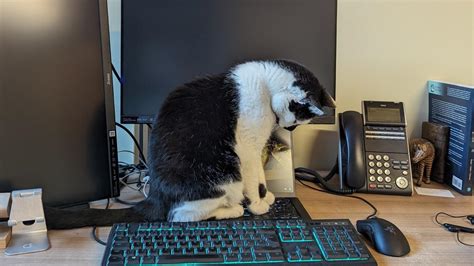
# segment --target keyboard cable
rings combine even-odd
[[[303,180],[301,180],[297,175],[296,180],[298,181],[304,186],[317,191],[333,195],[347,197],[358,199],[362,201],[372,208],[373,210],[372,214],[368,215],[366,219],[370,219],[371,218],[376,217],[376,216],[378,212],[377,208],[371,203],[367,200],[361,197],[352,195],[342,194],[337,193],[321,189],[317,188],[314,187],[304,183]],[[304,181],[310,182],[312,181],[305,180]]]
[[[102,245],[106,246],[107,243],[101,240],[97,235],[97,226],[93,226],[92,231],[92,236],[95,241]],[[110,200],[108,197],[107,202],[105,209],[109,209],[110,205]]]

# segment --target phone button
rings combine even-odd
[[[375,158],[374,155],[370,154],[369,153],[368,158],[369,160],[373,160]]]
[[[375,183],[369,183],[369,189],[375,189],[377,186]]]
[[[378,182],[383,182],[384,180],[385,179],[381,176],[378,176],[377,179]]]
[[[390,175],[391,171],[389,169],[385,169],[384,171],[385,175]]]
[[[381,169],[377,169],[377,174],[381,175],[382,173],[383,175],[383,170]]]
[[[403,176],[404,175],[408,175],[408,171],[402,171]]]
[[[389,184],[385,184],[385,188],[387,189],[391,189],[392,187],[393,186]]]
[[[376,164],[372,161],[371,161],[368,163],[369,167],[374,167],[375,165]]]
[[[375,174],[376,170],[375,172],[375,169],[371,169],[373,168],[369,169],[369,173],[371,174]]]
[[[390,167],[390,163],[389,162],[385,162],[384,165],[385,168],[389,168]]]
[[[391,182],[391,177],[390,176],[386,176],[385,179],[386,182],[389,183]]]
[[[371,175],[369,178],[370,181],[373,182],[376,180],[375,176]]]
[[[384,155],[383,158],[385,161],[389,161],[389,159],[390,159],[388,155]]]
[[[398,177],[396,180],[396,184],[399,188],[404,189],[408,187],[408,180],[404,177]]]
[[[379,168],[382,167],[383,164],[381,162],[377,162],[376,164],[378,168],[379,166]]]
[[[381,155],[377,155],[375,156],[376,160],[380,161],[382,158],[382,156]]]

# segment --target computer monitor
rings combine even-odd
[[[152,123],[168,93],[177,86],[198,76],[221,73],[233,65],[249,60],[270,59],[288,59],[299,62],[311,69],[331,95],[335,97],[336,26],[337,0],[202,0],[198,1],[188,0],[122,0],[122,56],[121,75],[122,79],[121,112],[121,122],[126,123]],[[334,123],[334,111],[330,110],[329,115],[312,121],[316,123]]]
[[[53,0],[24,0],[20,1],[0,1],[0,183],[0,192],[7,192],[20,189],[43,188],[43,201],[50,206],[69,206],[118,195],[117,166],[113,96],[111,77],[108,24],[106,0],[87,0],[75,1]]]

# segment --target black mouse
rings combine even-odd
[[[365,220],[361,220],[357,221],[356,225],[358,232],[364,236],[371,241],[376,251],[385,255],[399,257],[406,255],[410,252],[410,247],[408,242],[406,238],[403,234],[395,225],[388,221],[380,218],[375,217]]]

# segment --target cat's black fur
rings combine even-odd
[[[198,79],[179,87],[170,94],[162,106],[151,133],[149,166],[150,174],[150,186],[148,198],[134,207],[126,209],[108,210],[91,209],[79,211],[71,211],[45,207],[45,213],[48,227],[54,229],[63,229],[90,226],[103,226],[121,222],[135,222],[171,219],[173,214],[169,213],[172,208],[179,206],[181,202],[220,197],[224,192],[218,189],[217,185],[241,180],[239,165],[239,158],[234,151],[236,126],[239,113],[239,96],[236,84],[228,72],[223,74]],[[333,102],[319,90],[324,90],[317,79],[306,69],[295,63],[280,60],[274,62],[297,74],[298,85],[306,91],[319,106],[333,106]],[[295,114],[296,118],[302,120],[314,117],[309,110],[309,105],[291,102],[289,107]],[[267,188],[262,184],[259,188],[260,196],[265,196]]]
[[[151,182],[149,199],[154,205],[166,203],[178,204],[183,201],[192,201],[201,199],[221,197],[225,192],[216,188],[216,184],[222,184],[241,180],[239,169],[239,158],[234,151],[235,139],[235,131],[238,115],[238,93],[232,80],[226,74],[207,78],[203,78],[178,88],[170,94],[161,110],[151,133],[150,158],[150,166],[151,176],[160,176]],[[167,213],[159,213],[159,215],[148,216],[149,219],[162,219],[167,217]],[[174,206],[163,206],[163,212],[170,209]]]

